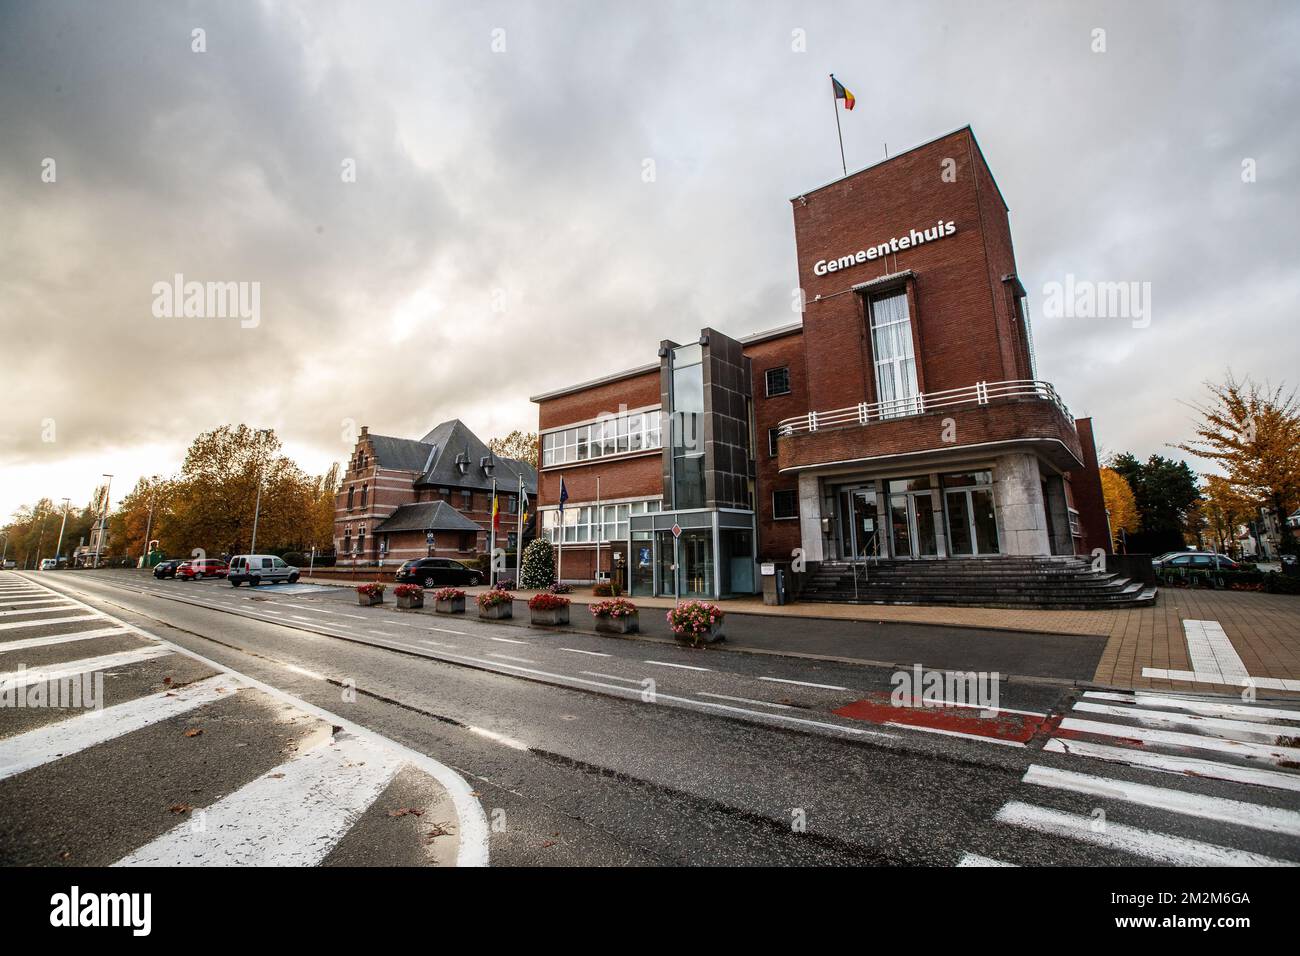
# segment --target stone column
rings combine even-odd
[[[821,525],[822,509],[820,483],[816,475],[800,474],[798,480],[798,489],[801,542],[805,561],[809,563],[825,561],[824,544]]]
[[[997,458],[994,469],[994,493],[1001,553],[1011,555],[1048,555],[1052,553],[1049,539],[1039,466],[1036,457],[1027,453],[1012,453]]]

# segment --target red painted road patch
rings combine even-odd
[[[999,711],[984,717],[977,708],[946,706],[894,706],[887,696],[880,700],[865,699],[852,702],[833,711],[838,716],[881,724],[892,724],[1027,744],[1048,723],[1049,717]]]

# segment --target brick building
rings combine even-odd
[[[656,363],[536,396],[542,447],[538,505],[544,534],[564,544],[563,577],[576,580],[611,572],[624,574],[632,593],[722,596],[758,591],[758,562],[800,557],[810,565],[1004,556],[1053,557],[1110,549],[1090,420],[1075,420],[1051,384],[1038,380],[1025,291],[1017,275],[1006,204],[969,126],[792,199],[804,307],[803,322],[735,340],[708,327],[686,343],[664,340]],[[569,495],[562,517],[558,505],[561,478]]]
[[[491,521],[491,495],[495,478],[501,516],[497,547],[514,549],[520,506],[518,491],[521,477],[530,502],[536,497],[536,472],[528,463],[493,455],[485,444],[458,419],[441,423],[419,441],[373,434],[363,426],[347,467],[336,502],[335,536],[339,567],[394,564],[429,555],[467,560],[487,551]],[[525,544],[532,535],[525,526]]]

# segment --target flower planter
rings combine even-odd
[[[358,604],[361,606],[371,606],[378,605],[383,603],[383,593],[372,595],[358,593]]]
[[[479,607],[479,617],[485,619],[509,619],[513,617],[513,608],[512,603],[508,602],[485,608]]]
[[[678,633],[674,635],[678,641],[695,646],[717,643],[724,640],[723,625],[720,621],[703,632],[697,633]]]
[[[595,629],[598,633],[613,634],[621,634],[637,633],[639,629],[639,616],[636,612],[631,614],[617,617],[611,616],[595,616]]]
[[[397,595],[396,600],[398,608],[410,610],[423,608],[424,604],[424,600],[423,595]]]
[[[465,599],[462,595],[462,597],[450,600],[437,600],[435,603],[435,612],[442,614],[461,614],[465,612]]]
[[[530,620],[533,625],[552,626],[569,624],[569,605],[560,607],[549,609],[530,609]]]

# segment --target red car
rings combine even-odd
[[[228,571],[228,567],[226,563],[218,559],[203,559],[183,562],[176,570],[175,575],[178,579],[187,580],[200,580],[206,577],[226,578]]]

